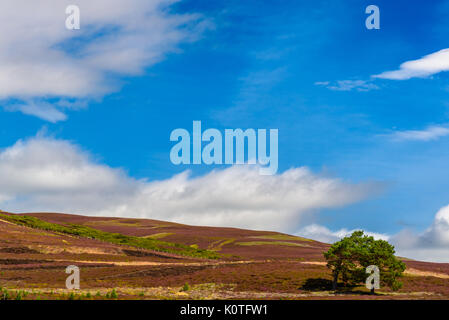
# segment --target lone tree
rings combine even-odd
[[[365,272],[366,268],[371,265],[378,266],[380,273],[380,283],[397,291],[403,284],[396,279],[401,276],[406,267],[405,264],[394,256],[395,251],[393,246],[386,241],[382,240],[376,240],[371,236],[364,235],[364,231],[354,231],[351,236],[346,237],[335,243],[331,247],[324,255],[327,261],[327,267],[332,270],[333,278],[333,289],[336,290],[338,281],[340,277],[346,287],[348,284],[355,285],[365,281],[368,275]],[[371,293],[374,293],[374,289],[372,289]]]

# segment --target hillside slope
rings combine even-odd
[[[330,245],[311,240],[274,232],[245,230],[233,228],[199,227],[154,220],[96,217],[51,213],[30,213],[17,215],[0,212],[0,287],[7,288],[13,297],[20,290],[25,290],[30,298],[38,297],[55,299],[71,297],[65,287],[65,268],[69,265],[75,265],[81,268],[81,289],[77,297],[104,299],[110,297],[111,290],[115,288],[120,298],[142,299],[147,298],[246,298],[335,299],[389,299],[394,298],[449,299],[449,264],[426,263],[406,260],[407,270],[403,280],[404,286],[399,292],[393,293],[383,287],[379,296],[368,296],[365,288],[356,288],[351,292],[334,294],[330,289],[330,275],[322,255]]]

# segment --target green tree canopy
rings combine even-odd
[[[385,240],[376,240],[371,236],[364,235],[364,231],[355,231],[350,236],[346,237],[335,243],[331,247],[324,255],[327,261],[327,267],[332,270],[334,291],[337,287],[338,280],[341,279],[345,285],[352,284],[359,284],[365,281],[369,275],[365,273],[366,268],[371,265],[378,266],[380,273],[380,281],[382,285],[390,287],[394,290],[398,290],[403,284],[397,280],[402,274],[406,267],[404,263],[396,258],[394,254],[395,252],[394,247]]]

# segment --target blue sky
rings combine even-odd
[[[37,93],[28,88],[3,90],[0,94],[0,149],[11,150],[18,140],[40,139],[66,142],[94,158],[93,162],[112,168],[122,168],[125,177],[134,181],[167,180],[190,169],[192,178],[206,176],[213,170],[222,170],[227,167],[191,166],[174,166],[168,158],[173,143],[169,141],[170,132],[177,128],[191,129],[193,120],[201,120],[205,128],[279,128],[279,175],[290,169],[305,167],[316,177],[324,176],[351,185],[370,185],[370,191],[359,199],[338,204],[312,207],[296,225],[297,230],[312,224],[324,226],[330,230],[362,228],[371,232],[392,236],[406,229],[422,235],[433,225],[436,212],[449,204],[449,169],[449,131],[448,107],[449,75],[444,66],[447,56],[434,58],[443,65],[436,71],[404,79],[404,72],[398,73],[400,79],[373,76],[400,69],[401,64],[449,48],[447,16],[449,1],[366,1],[182,1],[171,4],[160,1],[165,7],[161,22],[148,20],[149,28],[131,29],[143,37],[123,42],[140,48],[143,57],[136,70],[130,66],[142,57],[114,60],[114,66],[105,66],[96,73],[88,74],[89,79],[98,76],[100,81],[71,90],[53,91],[51,80],[41,80],[49,85]],[[91,62],[106,61],[108,57],[88,55],[98,38],[114,37],[115,29],[99,28],[95,16],[82,19],[89,2],[79,1],[82,25],[79,35],[62,29],[59,36],[48,35],[36,40],[37,47],[58,46],[67,57],[86,54],[82,61],[87,73]],[[39,200],[28,206],[20,206],[18,199],[34,197],[21,190],[13,198],[9,195],[2,206],[12,209],[24,208],[46,210]],[[366,30],[365,7],[375,3],[380,9],[380,30]],[[159,35],[171,41],[156,41],[146,46],[144,39],[149,29],[159,29],[160,23],[167,23]],[[24,54],[25,59],[42,59],[44,65],[55,65],[60,62]],[[0,64],[14,65],[16,59],[1,56]],[[129,6],[144,7],[141,1],[132,1]],[[169,16],[175,21],[164,21]],[[106,82],[109,88],[101,89]]]

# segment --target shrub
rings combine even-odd
[[[0,300],[9,300],[11,298],[8,290],[4,288],[3,288],[0,294]]]
[[[185,292],[190,290],[190,287],[188,283],[185,283],[181,289],[181,292]]]
[[[117,299],[118,297],[118,295],[115,289],[114,288],[111,292],[107,292],[106,294],[106,298],[109,299]]]

